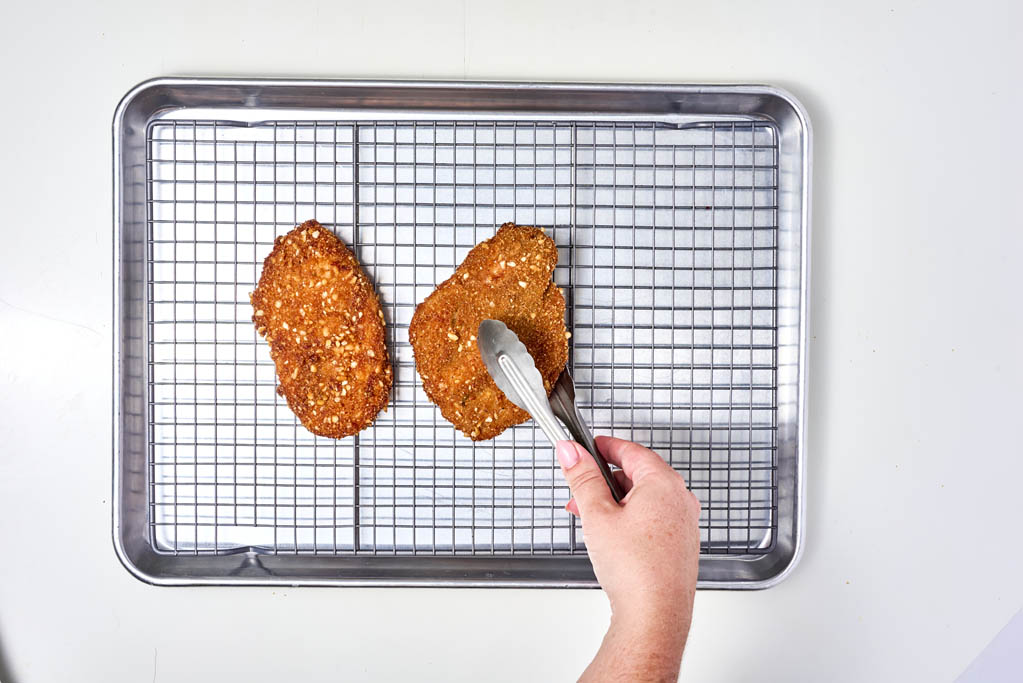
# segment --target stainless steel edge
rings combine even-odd
[[[802,103],[788,90],[779,86],[747,86],[774,95],[786,102],[798,116],[803,134],[802,164],[801,235],[800,270],[799,357],[797,461],[796,477],[798,497],[796,515],[795,545],[791,556],[783,568],[772,576],[763,580],[750,582],[720,582],[712,583],[698,581],[698,587],[704,589],[762,590],[774,587],[790,577],[802,559],[805,550],[806,516],[806,419],[808,382],[807,376],[809,330],[810,281],[811,265],[810,261],[812,212],[813,130],[809,114]]]
[[[789,91],[776,87],[767,88],[788,103],[798,115],[803,128],[804,146],[803,150],[801,263],[800,314],[798,415],[798,437],[797,480],[798,492],[797,523],[794,553],[790,561],[782,571],[770,579],[758,583],[750,588],[769,588],[788,578],[794,571],[801,560],[805,550],[806,518],[806,476],[807,458],[806,449],[807,415],[809,322],[810,300],[812,223],[813,132],[810,117],[803,104]]]
[[[139,570],[126,551],[121,534],[121,496],[122,434],[121,413],[122,409],[121,374],[122,356],[121,352],[122,330],[120,294],[122,279],[120,238],[122,231],[122,152],[120,131],[125,110],[138,93],[164,79],[154,79],[140,83],[126,93],[117,105],[112,121],[113,206],[112,243],[112,356],[112,448],[113,462],[111,507],[112,539],[117,558],[132,575],[147,583],[158,583],[158,577],[151,576]]]

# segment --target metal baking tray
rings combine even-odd
[[[578,523],[561,508],[569,497],[548,444],[529,422],[489,442],[473,443],[455,432],[426,398],[417,380],[406,328],[415,305],[452,271],[471,247],[505,221],[545,226],[561,250],[556,279],[567,294],[572,366],[584,415],[595,430],[649,444],[681,471],[702,503],[700,587],[761,588],[777,583],[796,563],[802,544],[805,374],[811,132],[805,111],[787,92],[764,86],[714,86],[160,79],[141,84],[125,95],[114,116],[114,543],[122,563],[140,579],[157,584],[406,585],[592,587],[596,584]],[[353,248],[376,285],[386,313],[396,379],[390,409],[357,437],[334,441],[307,433],[275,392],[274,368],[251,324],[247,298],[276,235],[311,217],[321,221]]]

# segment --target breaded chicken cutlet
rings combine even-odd
[[[472,249],[450,278],[441,284],[416,309],[409,328],[409,337],[426,394],[440,409],[442,415],[473,441],[489,439],[528,419],[528,414],[510,402],[494,383],[482,360],[476,341],[479,324],[486,319],[500,320],[516,333],[532,355],[549,395],[568,358],[568,335],[565,324],[565,299],[551,278],[559,256],[554,242],[538,228],[505,223],[492,237]]]
[[[392,371],[386,347],[383,315],[376,293],[353,253],[329,230],[312,219],[276,239],[272,252],[265,259],[260,280],[250,298],[254,311],[252,322],[269,344],[279,380],[277,390],[307,429],[315,434],[338,439],[355,434],[370,425],[387,404],[392,383]]]

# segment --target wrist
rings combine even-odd
[[[693,595],[681,589],[661,589],[655,590],[636,592],[625,599],[612,600],[612,623],[618,623],[627,628],[640,627],[652,624],[674,624],[687,625],[692,609]]]
[[[614,669],[623,675],[622,680],[667,681],[676,681],[688,633],[688,618],[676,608],[661,605],[641,608],[634,606],[613,613],[610,626],[601,649],[613,653],[612,658],[617,663]]]

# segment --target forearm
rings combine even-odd
[[[580,680],[588,683],[610,681],[636,681],[651,682],[676,681],[689,625],[689,609],[662,610],[652,613],[624,615],[614,618],[597,654],[582,676]]]
[[[594,572],[613,608],[611,624],[596,656],[579,680],[590,682],[636,681],[649,682],[676,681],[690,624],[699,567],[699,502],[687,489],[681,476],[654,452],[633,443],[599,436],[596,443],[610,463],[620,466],[625,474],[626,497],[618,503],[612,496],[593,458],[578,444],[568,441],[558,442],[557,455],[573,495],[567,508],[582,519],[584,536]]]

